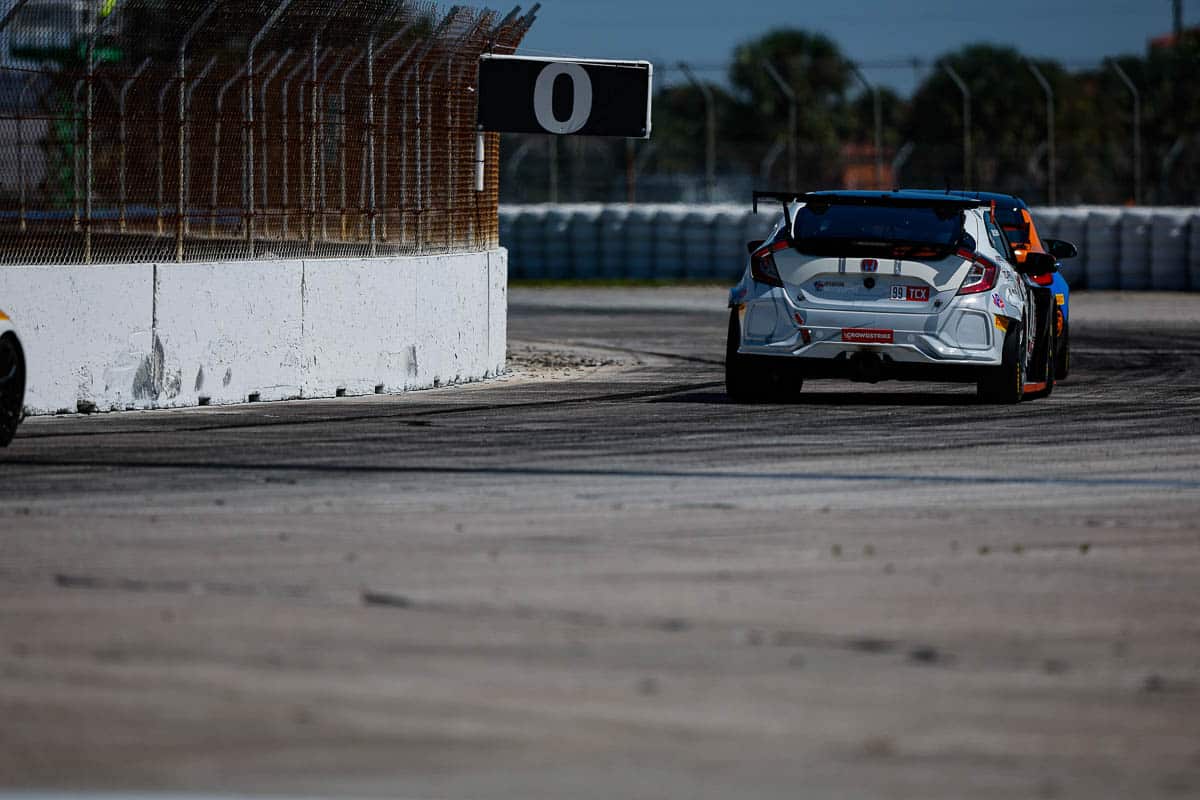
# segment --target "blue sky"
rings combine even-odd
[[[909,4],[885,0],[844,0],[840,2],[806,2],[771,0],[542,0],[542,9],[524,44],[526,53],[604,58],[646,58],[667,69],[668,82],[681,78],[669,68],[681,59],[702,66],[706,77],[723,81],[724,66],[734,46],[777,26],[796,26],[830,34],[848,56],[867,65],[883,62],[905,62],[914,57],[928,59],[969,42],[986,40],[1014,46],[1028,55],[1054,57],[1077,69],[1110,55],[1145,52],[1147,38],[1171,31],[1171,0],[955,0],[913,0]],[[907,93],[916,82],[914,68],[902,65],[867,67],[868,78]],[[1200,0],[1184,0],[1184,24],[1200,25]],[[513,4],[491,0],[482,4],[506,12]],[[527,8],[532,0],[519,0]]]

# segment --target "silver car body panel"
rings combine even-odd
[[[1029,305],[1027,285],[989,238],[984,208],[964,211],[964,228],[977,242],[976,252],[1000,266],[995,287],[977,294],[957,295],[972,263],[956,254],[939,261],[814,257],[789,249],[773,254],[784,287],[773,287],[754,280],[748,266],[730,295],[730,306],[740,310],[742,337],[739,353],[785,357],[834,359],[860,352],[873,352],[896,364],[995,365],[1001,364],[1005,324],[996,317],[1023,322]],[[854,341],[858,331],[877,332],[880,341]],[[782,214],[770,233],[772,239],[785,224]],[[803,203],[793,203],[789,216],[793,219]]]

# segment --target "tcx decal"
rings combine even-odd
[[[895,301],[903,301],[926,302],[930,299],[930,291],[929,287],[917,286],[907,286],[898,284],[891,287],[891,299]]]
[[[1006,306],[1004,301],[998,293],[992,293],[992,299],[997,308],[1004,310]]]

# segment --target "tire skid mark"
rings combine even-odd
[[[208,595],[238,597],[269,597],[289,599],[307,599],[315,596],[314,588],[306,586],[288,585],[265,587],[259,585],[219,581],[152,578],[107,577],[83,574],[55,573],[52,578],[55,585],[62,589],[164,594]]]

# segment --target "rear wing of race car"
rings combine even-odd
[[[924,193],[905,191],[884,192],[850,191],[843,192],[833,191],[811,192],[753,190],[752,195],[752,210],[757,215],[759,199],[775,200],[781,203],[788,231],[792,229],[791,202],[802,202],[809,205],[852,205],[912,208],[935,208],[950,211],[995,205],[993,200],[940,194],[932,192]]]
[[[760,199],[776,200],[782,205],[786,226],[786,230],[790,232],[792,228],[792,222],[790,208],[791,203],[804,196],[803,192],[787,192],[752,190],[752,209],[754,214],[758,214],[758,204]]]

